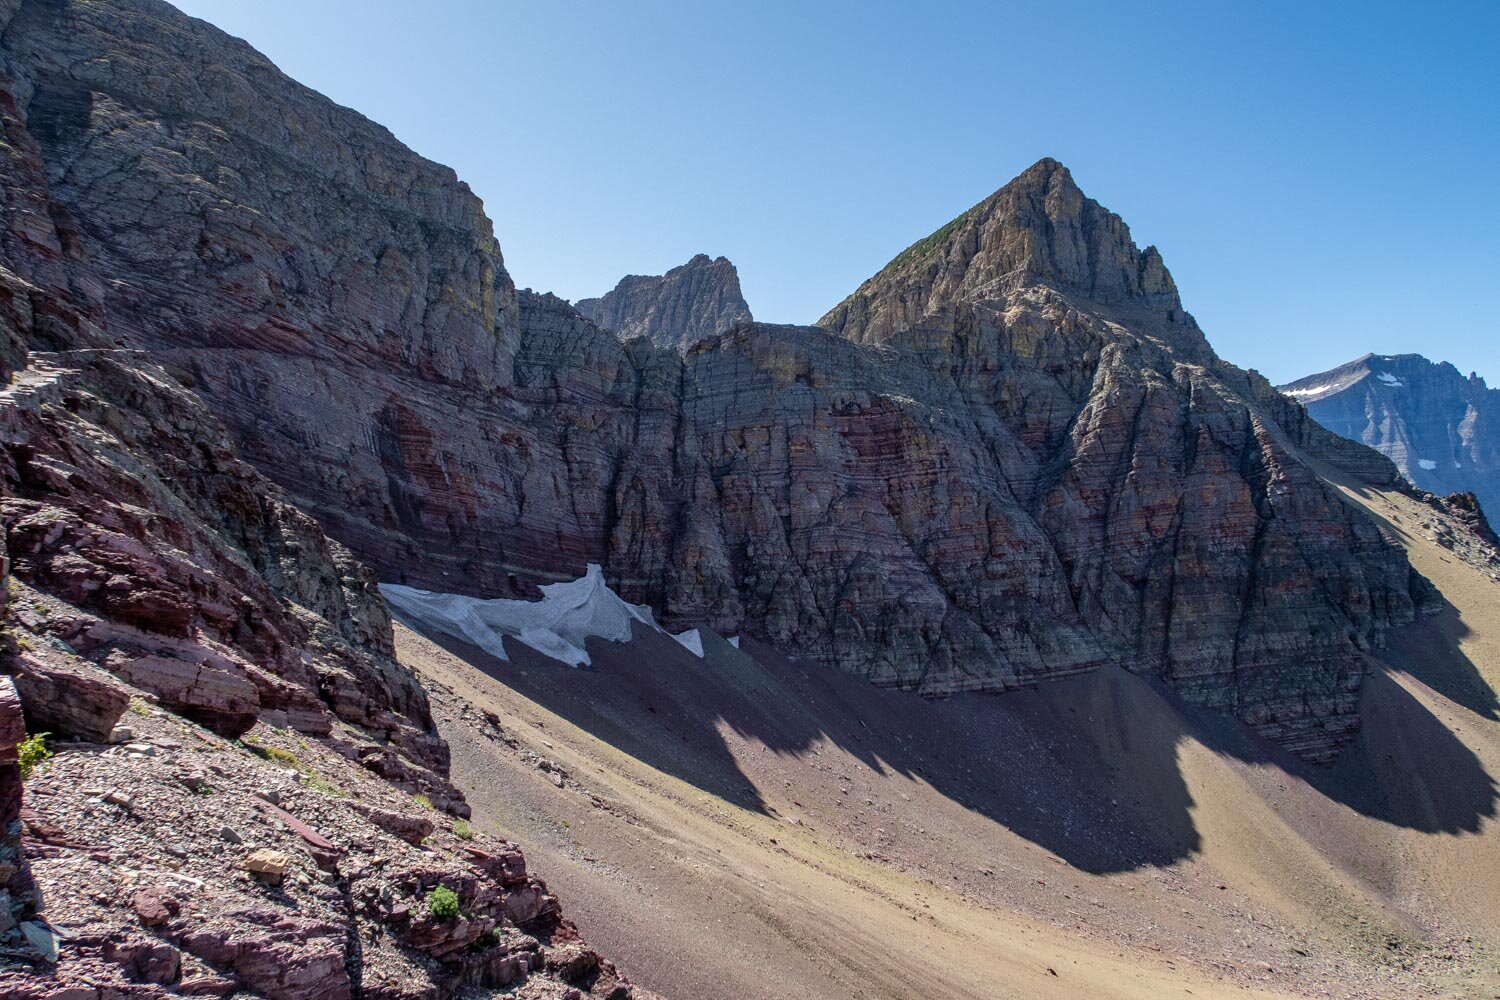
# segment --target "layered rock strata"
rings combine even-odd
[[[891,263],[812,329],[743,324],[678,351],[638,337],[625,343],[557,298],[515,292],[478,201],[449,171],[416,157],[379,128],[286,79],[253,50],[152,0],[10,4],[0,46],[68,239],[94,262],[83,296],[115,335],[146,351],[225,423],[243,456],[387,581],[490,597],[534,594],[537,583],[578,577],[594,561],[626,600],[658,608],[667,624],[756,634],[818,662],[926,694],[1005,689],[1114,663],[1162,678],[1190,701],[1235,714],[1310,759],[1327,759],[1354,728],[1364,652],[1430,598],[1402,555],[1320,481],[1304,458],[1329,458],[1385,483],[1396,476],[1387,459],[1327,433],[1259,376],[1220,362],[1183,306],[1158,252],[1136,249],[1122,220],[1083,196],[1062,166],[1046,160]]]
[[[449,749],[436,734],[425,691],[395,657],[389,617],[372,573],[242,456],[222,423],[187,384],[192,375],[141,349],[129,316],[107,304],[136,294],[110,249],[91,244],[55,190],[38,138],[55,138],[110,102],[72,88],[49,107],[6,49],[0,80],[0,611],[0,994],[15,998],[220,996],[440,998],[481,987],[522,989],[523,995],[630,998],[633,987],[582,943],[514,847],[461,826],[470,809],[448,779]],[[163,45],[163,66],[191,57],[201,26],[163,5],[0,3],[0,45],[13,45],[35,19],[112,18],[116,28]],[[147,153],[148,161],[86,182],[176,201],[171,180],[183,161]],[[221,331],[245,303],[243,289],[157,318]],[[123,46],[117,51],[136,95],[178,93],[200,83],[162,77]],[[428,317],[444,346],[474,327],[437,287]],[[35,766],[22,794],[17,746],[26,733],[46,733],[56,756]],[[200,81],[214,99],[232,103],[246,95],[224,78]],[[456,893],[457,914],[431,908],[428,894],[439,885]],[[453,253],[483,273],[485,244]],[[115,220],[141,234],[166,220]],[[392,829],[434,838],[422,848],[401,840]],[[287,118],[284,127],[316,131],[317,120]],[[194,132],[212,161],[213,130]],[[440,223],[424,216],[429,238],[441,242]],[[64,59],[72,38],[56,39]]]

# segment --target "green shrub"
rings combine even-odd
[[[459,902],[457,894],[452,890],[440,884],[429,891],[426,897],[426,903],[429,915],[434,919],[447,920],[457,917],[459,910]]]
[[[247,739],[241,741],[241,745],[249,752],[262,759],[284,765],[301,771],[306,769],[295,753],[275,746],[266,746]]]
[[[303,773],[302,782],[305,787],[331,797],[341,798],[345,796],[344,790],[333,782],[313,772],[309,769]]]
[[[49,734],[43,733],[29,736],[17,746],[19,766],[22,780],[27,780],[36,766],[54,755],[45,747],[45,737]]]
[[[301,769],[302,765],[298,757],[293,752],[276,747],[263,747],[263,755],[266,759],[295,768]]]
[[[474,835],[474,831],[470,823],[463,819],[456,819],[453,824],[452,831],[456,837],[462,840],[471,840]]]
[[[418,793],[412,796],[414,802],[422,808],[432,810],[434,806],[431,800],[427,795]]]

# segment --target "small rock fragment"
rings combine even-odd
[[[171,894],[159,887],[148,887],[137,891],[132,899],[133,907],[144,925],[148,927],[156,927],[167,923],[180,912],[180,904]]]
[[[20,929],[26,940],[33,950],[49,963],[55,964],[59,957],[59,949],[57,937],[51,929],[39,921],[25,921],[20,924]]]
[[[243,861],[243,868],[259,881],[271,885],[280,885],[283,880],[290,865],[290,858],[284,852],[262,848],[251,852]]]

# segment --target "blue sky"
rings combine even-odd
[[[700,251],[733,259],[757,319],[810,323],[909,243],[934,230],[1045,154],[1066,163],[1085,192],[1126,219],[1139,243],[1159,245],[1191,309],[1222,356],[1283,382],[1366,353],[1419,352],[1500,378],[1500,3],[1228,3],[742,2],[487,2],[472,0],[176,0],[179,7],[251,42],[293,77],[382,123],[419,152],[454,167],[484,200],[517,283],[574,299],[603,292],[625,273],[659,273]]]

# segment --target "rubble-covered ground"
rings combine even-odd
[[[529,874],[517,846],[475,833],[464,820],[394,787],[340,752],[360,743],[360,734],[340,724],[324,739],[259,724],[238,740],[221,736],[135,696],[108,743],[59,742],[25,783],[23,850],[41,902],[11,899],[0,915],[0,994],[8,998],[226,996],[250,992],[270,997],[435,997],[483,987],[519,997],[642,997],[579,939],[543,883]],[[440,885],[456,893],[459,913],[446,918],[429,913],[428,894]],[[23,647],[46,639],[14,628],[10,636]]]

